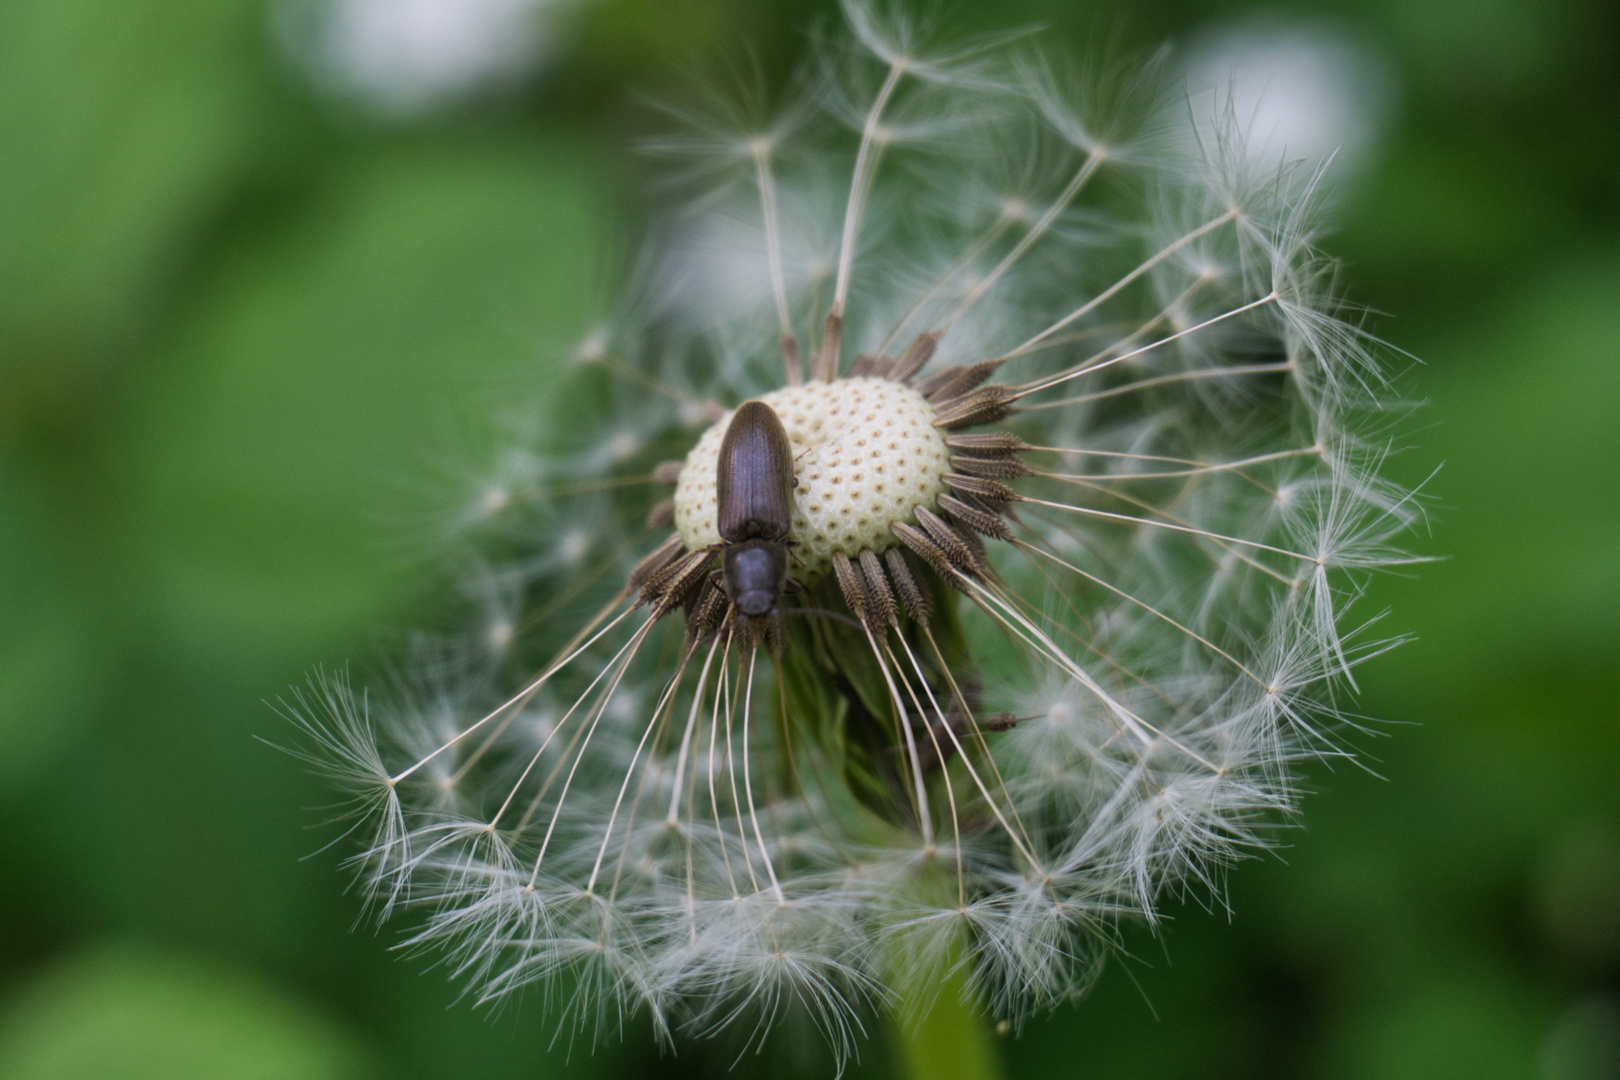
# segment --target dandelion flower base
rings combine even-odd
[[[915,389],[886,379],[861,377],[787,387],[760,397],[782,419],[795,455],[795,505],[790,540],[795,541],[793,576],[801,580],[819,580],[831,571],[836,553],[856,559],[863,549],[880,554],[897,542],[890,530],[894,524],[916,525],[916,508],[935,509],[949,468],[949,453],[944,434],[935,427],[935,410]],[[675,523],[687,550],[694,551],[720,542],[716,526],[716,472],[719,447],[730,418],[729,413],[704,433],[686,459],[675,490]]]

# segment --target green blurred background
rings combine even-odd
[[[827,6],[807,0],[582,0],[545,17],[546,60],[531,75],[449,101],[343,82],[309,44],[310,11],[246,0],[6,0],[0,4],[0,1078],[479,1078],[714,1074],[732,1062],[699,1046],[661,1057],[639,1024],[620,1043],[557,1045],[537,999],[492,1017],[456,1003],[443,973],[388,953],[393,936],[351,929],[358,910],[315,823],[328,794],[293,761],[253,738],[289,735],[267,704],[315,665],[368,661],[380,632],[414,624],[429,608],[398,493],[434,481],[436,447],[471,440],[506,388],[543,374],[550,348],[580,336],[637,229],[644,169],[625,149],[642,127],[635,98],[748,47],[770,81],[782,81]],[[1001,1042],[1009,1077],[1599,1078],[1620,1076],[1620,165],[1620,7],[1597,0],[1343,0],[1262,8],[1213,0],[1008,0],[948,16],[965,27],[1041,22],[1058,49],[1171,43],[1219,64],[1230,36],[1299,33],[1353,46],[1369,118],[1344,171],[1334,248],[1380,333],[1422,359],[1401,387],[1424,401],[1391,468],[1414,483],[1438,465],[1432,533],[1414,544],[1447,560],[1376,584],[1362,609],[1417,640],[1365,668],[1361,710],[1394,723],[1364,745],[1371,768],[1312,769],[1303,828],[1231,876],[1231,913],[1181,905],[1161,940],[1138,932],[1089,1000]],[[880,1031],[856,1073],[882,1077],[890,1060]]]

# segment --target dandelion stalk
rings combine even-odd
[[[965,1004],[963,999],[969,988],[961,975],[951,975],[938,985],[917,988],[917,994],[927,994],[931,1003],[921,1016],[907,1019],[904,1006],[897,1010],[898,1018],[891,1020],[891,1039],[899,1075],[907,1080],[1001,1080],[1005,1075],[997,1055],[994,1032],[983,1016]]]

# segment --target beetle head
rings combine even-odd
[[[725,548],[722,557],[722,568],[727,593],[740,613],[750,617],[761,617],[769,614],[776,606],[784,586],[786,575],[786,552],[783,544],[763,541],[750,541]]]

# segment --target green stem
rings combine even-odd
[[[957,973],[934,985],[918,987],[906,996],[916,1000],[932,995],[932,1004],[920,1020],[907,1012],[907,1002],[902,1000],[890,1014],[889,1024],[899,1076],[907,1080],[1002,1080],[1003,1071],[996,1043],[997,1039],[988,1020],[963,1001],[964,979]]]

